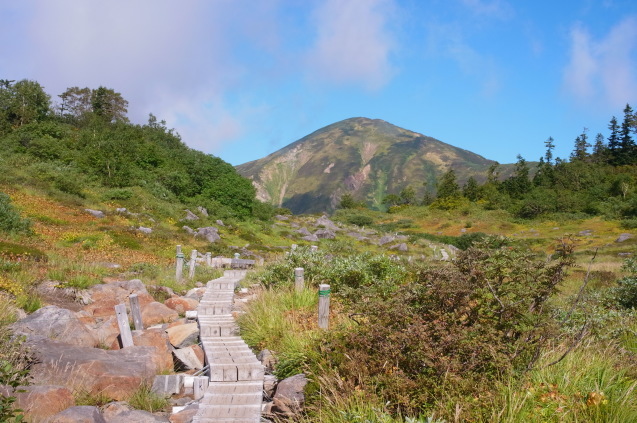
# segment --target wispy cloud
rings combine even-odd
[[[461,0],[462,4],[469,8],[474,13],[481,16],[500,19],[508,19],[514,16],[514,9],[509,3],[503,0]]]
[[[339,83],[359,83],[370,90],[378,89],[389,81],[394,71],[390,59],[390,55],[395,42],[388,27],[388,17],[395,5],[389,0],[349,0],[345,2],[338,0],[325,0],[315,11],[314,21],[317,31],[317,38],[308,55],[308,71],[312,77],[324,81]]]
[[[593,103],[600,102],[616,107],[620,107],[637,96],[637,18],[633,16],[624,19],[611,28],[607,34],[595,40],[583,26],[577,25],[572,29],[570,34],[571,40],[570,57],[563,73],[564,88],[577,100]]]

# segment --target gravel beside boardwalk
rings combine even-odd
[[[264,369],[250,349],[238,335],[238,328],[231,312],[235,286],[245,275],[245,271],[230,270],[225,272],[223,277],[207,283],[207,288],[197,310],[200,329],[200,335],[207,363],[210,367],[210,383],[199,403],[199,410],[192,422],[216,422],[259,423],[261,414]]]

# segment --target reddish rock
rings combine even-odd
[[[177,326],[183,325],[188,323],[192,323],[193,322],[185,318],[180,318],[182,319],[179,319],[166,325],[166,329]]]
[[[204,355],[202,348],[198,345],[192,345],[187,347],[179,349],[176,349],[172,352],[175,356],[178,369],[179,368],[188,370],[193,369],[198,370],[203,368],[205,360]]]
[[[36,361],[31,370],[31,377],[43,383],[54,383],[61,384],[71,389],[83,389],[92,394],[102,394],[115,400],[126,399],[139,388],[140,384],[152,382],[155,374],[161,372],[161,364],[165,360],[155,347],[136,346],[116,351],[108,351],[95,348],[76,347],[42,338],[31,338],[26,342],[36,357]]]
[[[199,303],[196,299],[185,297],[174,297],[167,299],[164,303],[166,306],[176,311],[181,314],[183,314],[187,311],[196,310]]]
[[[307,379],[304,374],[297,374],[297,375],[284,379],[277,384],[276,392],[274,396],[271,411],[276,414],[288,418],[292,418],[300,413],[305,401],[304,392],[305,385],[307,384]]]
[[[167,307],[163,304],[158,302],[152,302],[141,307],[142,320],[145,327],[151,326],[156,324],[165,323],[171,322],[176,320],[180,317],[177,312]]]
[[[57,385],[33,385],[21,388],[27,392],[15,392],[17,407],[23,410],[27,421],[37,421],[56,414],[65,409],[75,405],[74,397],[71,391],[65,387]]]
[[[169,341],[167,333],[161,329],[147,329],[143,331],[133,331],[133,342],[135,346],[146,346],[156,348],[157,352],[157,364],[161,372],[174,370],[174,364],[172,356],[172,348]]]
[[[114,307],[119,304],[127,304],[129,307],[129,296],[136,293],[141,307],[154,301],[154,300],[147,291],[145,286],[141,280],[135,279],[128,281],[115,281],[103,284],[96,285],[87,290],[93,303],[84,307],[84,310],[88,311],[95,317],[101,317],[115,315]]]
[[[177,413],[173,414],[168,418],[171,423],[188,423],[192,422],[194,417],[197,413],[200,406],[196,403],[186,407],[186,408]]]

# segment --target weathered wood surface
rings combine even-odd
[[[206,291],[197,310],[201,340],[209,370],[210,383],[199,403],[199,410],[192,422],[217,422],[256,423],[260,421],[261,414],[264,368],[246,344],[238,335],[238,327],[231,313],[235,286],[245,275],[245,271],[230,270],[223,273],[224,277],[208,282]]]
[[[228,258],[215,257],[210,259],[210,266],[217,268],[231,268],[244,269],[255,266],[255,260],[242,259]]]

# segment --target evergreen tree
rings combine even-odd
[[[620,153],[620,147],[619,126],[617,120],[615,116],[613,116],[610,122],[608,127],[610,131],[610,136],[609,134],[607,146],[610,159],[610,163],[614,165],[618,164]]]
[[[438,183],[437,190],[437,198],[445,198],[460,197],[460,188],[456,180],[456,176],[454,171],[450,168],[441,178]]]
[[[604,136],[600,133],[598,133],[595,142],[593,146],[593,152],[591,156],[594,162],[598,164],[608,163],[608,149],[606,145],[604,140]]]
[[[513,198],[521,198],[532,189],[532,184],[529,178],[530,171],[527,163],[521,155],[517,155],[518,160],[515,166],[514,175],[504,181],[502,185],[504,190]]]
[[[637,154],[635,143],[631,135],[631,125],[634,118],[633,111],[629,104],[627,104],[624,110],[624,119],[621,126],[620,137],[620,147],[619,164],[625,165],[626,164],[632,164],[637,163],[636,152]]]
[[[471,176],[464,185],[463,190],[463,196],[473,202],[477,201],[480,197],[480,188],[475,178]]]
[[[399,194],[399,200],[400,204],[407,205],[414,205],[416,202],[416,193],[413,187],[409,186],[408,186],[404,188],[403,188]]]
[[[546,147],[546,151],[545,153],[544,160],[547,165],[552,165],[553,153],[552,153],[555,147],[554,143],[554,139],[550,136],[544,143]]]
[[[584,128],[583,132],[576,138],[573,152],[571,154],[571,161],[575,161],[577,160],[584,161],[588,159],[590,155],[587,150],[592,145],[588,141],[587,128]]]

